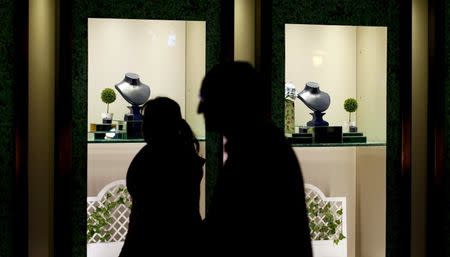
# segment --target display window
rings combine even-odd
[[[285,121],[285,131],[288,136],[294,135],[294,143],[309,143],[306,139],[302,141],[295,138],[299,134],[311,134],[312,138],[311,143],[377,143],[382,144],[386,142],[386,129],[387,31],[387,27],[347,26],[285,24],[285,47],[286,110]],[[323,134],[319,131],[314,131],[314,127],[327,126],[331,129],[338,130],[334,139],[331,133]]]
[[[302,169],[303,176],[306,184],[316,188],[332,200],[327,201],[307,196],[314,256],[365,256],[366,252],[373,256],[385,256],[386,242],[386,148],[387,27],[292,24],[285,24],[285,104],[284,127],[286,136],[291,142]],[[333,226],[334,222],[316,222],[322,218],[315,209],[316,204],[321,207],[331,203],[331,215],[336,219],[337,229],[327,230],[327,226]]]
[[[322,255],[361,256],[390,256],[387,250],[402,247],[402,242],[395,241],[401,228],[400,216],[409,206],[399,200],[402,192],[407,190],[402,183],[404,164],[400,95],[408,75],[403,66],[409,64],[400,53],[401,35],[400,9],[389,2],[390,15],[385,15],[375,3],[364,17],[354,10],[360,4],[343,8],[334,6],[277,1],[265,4],[261,2],[254,8],[259,16],[255,16],[255,64],[267,79],[264,89],[271,93],[270,103],[273,121],[285,130],[300,163],[309,196],[318,196],[325,201],[338,201],[335,221],[346,222],[335,238],[314,235],[315,256],[321,256],[317,249],[323,248]],[[131,160],[144,143],[131,125],[140,112],[132,104],[140,105],[140,97],[136,98],[125,88],[135,82],[144,89],[146,97],[167,96],[176,100],[182,108],[182,114],[199,138],[205,138],[201,146],[202,152],[207,157],[206,174],[207,179],[202,201],[202,215],[205,216],[208,197],[212,195],[217,171],[222,163],[222,135],[204,131],[203,117],[196,114],[198,89],[205,72],[218,62],[232,58],[232,7],[222,1],[147,1],[141,10],[124,11],[96,2],[89,3],[86,9],[81,1],[74,1],[72,41],[66,42],[72,54],[70,67],[72,119],[70,160],[63,159],[61,163],[70,163],[73,171],[66,180],[66,173],[59,172],[55,177],[58,186],[54,193],[62,198],[55,200],[56,216],[65,221],[68,214],[73,215],[70,233],[57,229],[56,235],[64,235],[72,251],[81,257],[86,251],[90,254],[94,243],[113,243],[106,249],[121,249],[109,239],[124,235],[124,223],[120,223],[113,234],[89,237],[95,226],[87,220],[92,213],[92,202],[109,206],[116,198],[103,201],[110,191],[123,199],[119,217],[127,216],[128,196],[123,194],[126,171]],[[102,94],[107,87],[116,94],[113,102],[110,90],[103,101]],[[322,245],[320,240],[331,241],[331,247]],[[320,93],[317,103],[312,100]],[[113,19],[87,17],[115,17]],[[339,25],[312,25],[307,23]],[[361,24],[365,26],[348,26],[352,24]],[[79,236],[81,230],[87,237]],[[206,20],[192,22],[183,20]]]
[[[88,108],[87,125],[89,142],[142,141],[140,127],[142,118],[140,115],[143,104],[148,100],[160,96],[170,97],[180,105],[183,116],[192,127],[197,137],[203,139],[205,135],[203,117],[197,113],[198,95],[200,85],[205,72],[205,37],[206,23],[201,21],[138,20],[134,19],[107,19],[89,18],[88,23]],[[110,88],[115,97],[112,103],[106,103],[102,97],[102,91]],[[105,119],[105,115],[110,115],[109,120]]]
[[[108,208],[117,203],[117,199],[129,199],[124,184],[129,164],[136,154],[145,144],[139,129],[142,125],[140,119],[142,104],[147,100],[162,96],[172,98],[180,107],[182,116],[190,126],[200,143],[200,156],[205,156],[206,138],[209,146],[219,143],[218,137],[205,132],[203,117],[197,114],[198,93],[205,71],[221,60],[224,47],[221,14],[226,7],[216,0],[184,1],[173,0],[161,1],[147,1],[136,4],[126,0],[112,1],[82,1],[74,0],[60,5],[60,45],[60,79],[65,82],[58,86],[58,96],[72,99],[58,103],[58,110],[65,110],[68,116],[58,116],[57,131],[64,134],[57,151],[63,152],[58,159],[58,168],[55,174],[55,234],[55,255],[68,256],[118,256],[126,231],[129,212],[128,200],[115,209]],[[205,216],[205,184],[203,179],[200,194],[200,213]],[[203,173],[219,164],[210,158],[204,166]],[[119,197],[104,201],[111,193]],[[163,181],[162,185],[172,186],[170,181]],[[138,85],[138,89],[134,91],[129,87]],[[109,218],[106,227],[104,218]]]
[[[122,247],[127,233],[131,203],[131,199],[126,186],[127,171],[132,160],[145,144],[142,133],[142,107],[148,100],[158,97],[169,97],[178,103],[183,117],[191,127],[200,142],[200,155],[205,157],[205,129],[203,117],[197,113],[199,87],[205,73],[206,31],[206,21],[150,20],[128,19],[110,19],[88,18],[88,101],[87,128],[88,132],[87,169],[87,256],[118,256]],[[205,215],[205,174],[201,183],[200,211],[203,218]],[[169,186],[169,181],[161,181]]]

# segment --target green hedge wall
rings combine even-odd
[[[13,182],[15,150],[14,138],[14,89],[16,85],[15,79],[16,65],[15,57],[17,48],[14,42],[14,21],[15,5],[14,0],[1,0],[0,3],[0,93],[0,187],[0,256],[12,256],[13,237],[12,222],[13,224],[12,214],[13,204],[12,200],[13,196]],[[26,102],[21,103],[26,105]]]

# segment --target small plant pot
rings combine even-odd
[[[102,113],[101,118],[102,116],[102,123],[105,124],[111,124],[112,122],[113,117],[113,113]]]
[[[357,122],[353,121],[349,123],[349,132],[354,133],[358,131],[357,128],[356,123]]]

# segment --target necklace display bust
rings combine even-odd
[[[124,79],[119,83],[114,86],[126,101],[133,105],[141,105],[145,103],[149,99],[150,95],[150,88],[148,85],[144,84],[140,81],[139,75],[134,73],[126,73]]]
[[[307,82],[304,89],[300,92],[297,96],[307,107],[313,111],[313,113],[309,113],[312,115],[313,119],[307,123],[307,126],[327,126],[330,124],[322,119],[324,114],[323,111],[327,110],[330,105],[330,97],[328,93],[324,92],[319,89],[319,84],[315,82]]]
[[[304,89],[299,93],[298,93],[297,97],[309,108],[313,111],[316,112],[322,112],[326,110],[327,110],[330,105],[330,97],[328,93],[324,92],[319,89],[319,84],[315,82],[307,82]]]

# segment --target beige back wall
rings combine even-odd
[[[203,115],[197,113],[199,98],[199,94],[201,83],[205,74],[206,66],[206,22],[200,21],[188,21],[186,24],[186,99],[185,103],[186,117],[187,122],[190,124],[193,131],[198,138],[205,138],[205,127]]]
[[[326,92],[330,95],[331,103],[323,118],[333,126],[342,126],[344,121],[348,120],[348,116],[343,107],[343,103],[346,98],[351,97],[356,98],[356,28],[351,26],[298,25],[288,24],[285,27],[286,43],[285,80],[294,84],[299,92],[303,89],[306,82],[311,81],[318,82],[321,90]],[[298,98],[295,102],[295,114],[296,126],[305,125],[311,118],[310,112],[313,112],[302,103]]]
[[[356,190],[356,178],[357,174],[356,167],[356,147],[293,147],[301,166],[304,182],[310,184],[317,186],[327,197],[346,197],[347,205],[347,249],[348,257],[355,257],[356,239],[356,203],[357,199]]]
[[[356,210],[356,256],[361,257],[386,257],[386,146],[380,146],[378,147],[360,147],[356,148],[356,161],[357,180],[356,193],[357,197]]]
[[[347,239],[348,257],[385,257],[386,225],[386,146],[379,147],[293,147],[300,163],[305,183],[313,184],[322,190],[327,197],[347,197]]]
[[[132,160],[136,154],[146,143],[130,143],[108,144],[103,144],[89,143],[87,146],[88,155],[87,166],[87,185],[88,191],[87,193],[88,197],[97,195],[104,186],[116,180],[126,179],[127,170]],[[203,218],[205,214],[205,177],[204,175],[201,184],[200,209]],[[200,155],[205,158],[205,142],[200,140]]]
[[[386,86],[387,66],[387,27],[357,27],[357,50],[357,87],[357,92],[358,108],[356,118],[358,129],[363,132],[368,136],[368,140],[374,142],[386,142],[386,97],[387,90]]]
[[[184,21],[105,19],[92,19],[88,20],[88,123],[101,123],[101,113],[106,111],[106,105],[100,100],[100,91],[107,86],[112,88],[124,78],[125,73],[130,72],[139,74],[142,82],[149,85],[151,89],[151,98],[158,96],[166,96],[170,97],[179,103],[184,114],[185,108],[186,32],[186,25]],[[129,105],[117,91],[117,100],[110,105],[110,112],[114,113],[114,119],[123,120],[124,114],[129,112],[128,107]]]
[[[200,85],[205,73],[206,59],[205,53],[206,49],[206,23],[202,21],[135,20],[131,19],[92,19],[88,19],[88,123],[101,123],[101,113],[106,111],[106,105],[100,100],[100,94],[103,88],[108,87],[114,88],[115,84],[119,83],[127,72],[137,73],[140,77],[142,82],[150,86],[151,90],[151,98],[162,96],[170,97],[179,103],[183,115],[191,126],[198,137],[203,138],[205,134],[203,117],[197,114],[198,96]],[[123,120],[124,114],[129,112],[129,103],[116,91],[117,97],[116,101],[110,105],[110,112],[114,113],[114,119]]]
[[[331,103],[323,118],[332,126],[344,126],[345,122],[349,120],[349,115],[342,106],[346,98],[354,98],[358,100],[359,106],[357,112],[352,114],[351,121],[356,121],[359,130],[365,134],[369,142],[386,142],[386,99],[387,29],[383,27],[367,27],[347,26],[285,24],[286,47],[285,78],[286,82],[292,82],[300,92],[307,81],[313,81],[318,82],[321,90],[326,92],[330,95]],[[295,116],[296,126],[305,125],[311,119],[310,110],[298,98],[295,102]]]

